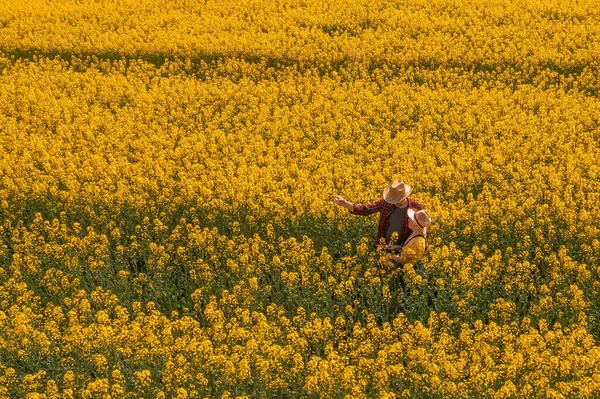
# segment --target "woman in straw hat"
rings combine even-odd
[[[392,184],[384,189],[382,198],[369,205],[360,205],[354,204],[339,196],[335,196],[335,200],[336,204],[347,208],[351,214],[364,216],[379,212],[380,214],[378,231],[375,240],[375,244],[391,251],[396,248],[403,246],[414,233],[415,224],[408,215],[409,210],[419,211],[423,209],[419,202],[409,197],[412,192],[412,188],[401,180],[395,180]],[[422,233],[426,233],[425,229]]]
[[[431,219],[425,210],[417,210],[414,208],[407,209],[408,225],[412,232],[409,237],[405,240],[403,245],[399,245],[387,244],[386,249],[396,253],[391,258],[396,262],[402,264],[411,264],[415,265],[423,256],[427,250],[427,244],[426,239],[427,233],[427,229],[431,223]]]

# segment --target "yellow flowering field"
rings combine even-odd
[[[592,0],[377,0],[297,0],[268,2],[255,0],[55,0],[1,0],[0,11],[0,398],[595,398],[600,396],[600,9]],[[356,217],[334,204],[334,194],[364,205],[377,199],[394,178],[405,180],[433,219],[423,277],[412,264],[397,268],[387,254],[377,258],[369,243],[377,228],[377,216]]]

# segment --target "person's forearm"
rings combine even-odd
[[[354,204],[348,201],[346,201],[346,203],[344,205],[345,208],[349,210],[348,211],[352,212],[354,208]]]
[[[352,214],[356,215],[365,216],[370,215],[377,212],[380,212],[385,200],[381,199],[371,204],[364,205],[349,203],[349,210]]]

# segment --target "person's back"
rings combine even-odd
[[[398,255],[393,257],[393,260],[401,264],[416,264],[422,258],[425,253],[427,245],[425,236],[421,235],[413,237],[407,242],[406,242],[402,248],[402,251]]]
[[[408,208],[407,204],[403,207],[397,206],[392,211],[389,218],[389,224],[386,235],[386,244],[398,244],[402,242],[408,237],[403,237],[403,235],[406,235],[404,231],[404,225],[406,214]]]
[[[400,254],[393,255],[392,259],[401,264],[415,264],[423,257],[427,250],[427,229],[431,223],[431,219],[425,210],[415,210],[414,208],[410,208],[406,211],[408,220],[408,226],[411,232],[410,236],[402,243]]]

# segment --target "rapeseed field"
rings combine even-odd
[[[1,0],[0,9],[0,398],[596,398],[600,396],[600,10],[595,0],[421,0],[405,1],[111,0]],[[377,199],[394,178],[406,181],[432,218],[428,254],[420,261],[427,274],[417,273],[414,265],[396,266],[387,254],[376,254],[369,242],[377,230],[377,217],[356,217],[334,203],[334,194],[364,205]]]

